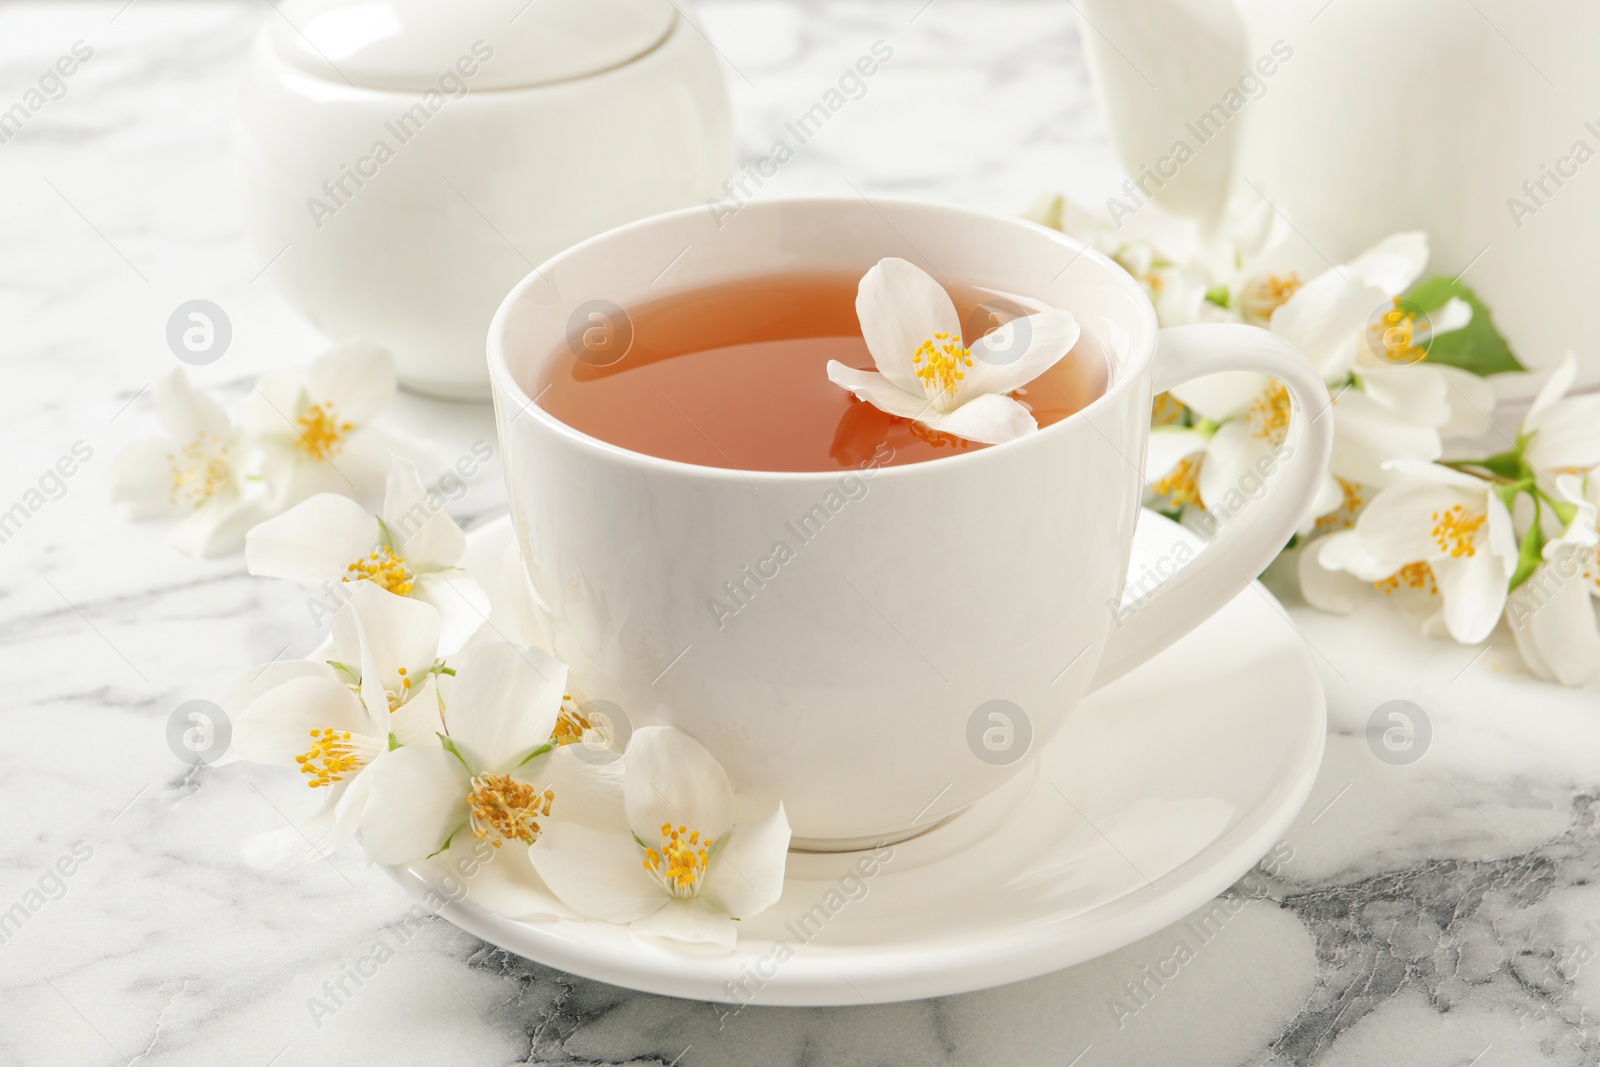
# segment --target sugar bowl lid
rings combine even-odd
[[[437,0],[283,0],[266,27],[271,47],[286,61],[318,77],[366,88],[402,91],[436,90],[443,75],[470,69],[472,90],[525,88],[592,75],[628,62],[653,49],[671,30],[678,15],[670,0],[470,0],[460,3]]]

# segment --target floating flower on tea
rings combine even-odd
[[[1028,384],[1060,360],[1076,342],[1080,331],[1071,314],[1055,309],[1014,319],[966,346],[960,320],[949,294],[932,278],[907,260],[886,257],[865,274],[859,286],[856,307],[862,333],[877,371],[858,370],[830,360],[827,370],[830,380],[881,410],[953,436],[990,444],[1013,440],[1038,430],[1035,418],[1023,404],[1008,394]]]

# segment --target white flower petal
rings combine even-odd
[[[1392,303],[1382,290],[1343,276],[1336,270],[1329,270],[1313,279],[1294,293],[1274,314],[1271,323],[1272,332],[1293,344],[1312,364],[1325,382],[1338,382],[1346,376],[1359,350],[1365,347],[1367,326],[1375,312]]]
[[[985,393],[1009,393],[1030,383],[1062,359],[1077,342],[1081,330],[1072,315],[1063,310],[1053,309],[1012,320],[973,342],[970,351],[972,365],[966,369],[964,379],[958,384],[956,394],[958,404],[965,398]]]
[[[1536,675],[1574,688],[1600,679],[1600,630],[1593,601],[1584,585],[1578,552],[1569,548],[1563,557],[1539,568],[1526,582],[1510,595],[1505,614],[1522,658]]]
[[[168,541],[176,549],[195,558],[209,558],[237,553],[243,546],[248,530],[267,516],[271,510],[263,494],[251,490],[243,495],[231,494],[215,498],[192,510],[177,522],[169,532]]]
[[[1570,390],[1578,372],[1575,357],[1570,351],[1552,371],[1536,395],[1524,419],[1524,427],[1531,427],[1542,414],[1563,397]]]
[[[1146,456],[1145,475],[1147,482],[1155,483],[1170,474],[1184,459],[1206,450],[1209,440],[1205,435],[1193,430],[1179,427],[1157,427],[1152,429]]]
[[[437,675],[428,672],[424,681],[413,685],[414,692],[388,716],[389,728],[401,745],[437,744],[438,735],[445,730],[440,699]]]
[[[1336,477],[1324,473],[1317,493],[1302,520],[1297,532],[1298,536],[1307,537],[1316,532],[1318,520],[1340,509],[1344,504],[1344,492]]]
[[[1475,499],[1450,486],[1407,482],[1391,486],[1379,492],[1361,513],[1355,527],[1363,548],[1375,567],[1390,575],[1408,564],[1431,559],[1442,551],[1432,535],[1432,513],[1448,511],[1458,504],[1481,509],[1481,497]]]
[[[306,752],[313,745],[309,731],[330,729],[352,734],[350,745],[368,762],[383,748],[360,702],[347,687],[327,676],[305,676],[293,678],[261,694],[233,722],[232,749],[241,759],[299,769],[295,757]]]
[[[546,743],[553,734],[566,686],[566,668],[539,649],[496,641],[472,646],[453,658],[450,665],[458,671],[447,688],[445,719],[449,737],[475,772],[502,772],[511,770],[534,749]]]
[[[1428,236],[1424,231],[1408,231],[1390,235],[1352,259],[1346,266],[1367,285],[1375,287],[1391,298],[1407,291],[1422,274],[1430,256]]]
[[[388,723],[391,696],[402,702],[408,688],[406,681],[419,686],[438,656],[439,617],[435,608],[414,599],[395,595],[368,581],[349,582],[348,590],[356,630],[360,640],[361,695],[375,724]]]
[[[1428,315],[1429,336],[1435,338],[1464,328],[1471,323],[1473,313],[1471,305],[1459,297],[1452,297],[1441,307]]]
[[[448,656],[460,650],[474,634],[482,628],[492,609],[490,597],[478,582],[469,577],[465,570],[451,569],[417,574],[413,583],[412,598],[431,605],[438,611],[440,619],[439,646],[440,654]]]
[[[532,784],[555,791],[552,814],[562,820],[616,833],[628,834],[624,797],[624,765],[621,759],[607,759],[575,743],[561,747],[524,765],[516,774]]]
[[[1524,425],[1532,433],[1532,437],[1524,449],[1525,456],[1535,468],[1544,471],[1587,469],[1600,465],[1600,395],[1567,397],[1549,406],[1535,418],[1531,416]]]
[[[135,442],[113,459],[109,481],[112,502],[129,508],[132,517],[138,520],[167,519],[190,510],[188,506],[174,500],[172,495],[174,476],[170,457],[176,446],[172,439],[162,438]]]
[[[528,848],[514,842],[505,842],[498,848],[464,831],[457,833],[446,850],[430,862],[442,872],[457,881],[457,888],[464,890],[463,900],[501,915],[518,920],[561,918],[581,918],[576,912],[562,904],[537,875],[530,861]]]
[[[1482,553],[1468,557],[1439,556],[1430,562],[1443,602],[1444,622],[1451,637],[1459,643],[1471,645],[1485,640],[1498,622],[1505,607],[1507,596],[1507,576],[1492,556]]]
[[[393,357],[385,350],[368,342],[354,341],[339,346],[325,353],[312,363],[306,374],[306,391],[314,403],[331,404],[340,419],[363,425],[379,413],[392,400],[396,387]]]
[[[859,399],[889,414],[904,418],[917,419],[932,413],[934,408],[921,389],[919,382],[917,394],[907,392],[879,373],[851,368],[835,360],[830,360],[827,366],[827,373],[830,381],[850,391]]]
[[[352,837],[359,824],[359,815],[366,798],[365,777],[358,775],[332,786],[324,804],[310,819],[273,831],[253,836],[242,843],[240,853],[245,863],[258,869],[281,872],[291,870],[327,858]]]
[[[1512,515],[1499,496],[1485,489],[1482,496],[1487,506],[1487,532],[1484,543],[1490,554],[1498,560],[1501,568],[1501,577],[1508,581],[1515,572],[1520,552]]]
[[[1341,399],[1360,393],[1390,412],[1395,420],[1431,429],[1443,426],[1451,417],[1449,386],[1437,367],[1424,363],[1396,365],[1372,358],[1358,361],[1358,372],[1362,387],[1343,391]]]
[[[1397,458],[1385,465],[1398,478],[1421,482],[1454,487],[1475,498],[1487,493],[1487,484],[1479,477],[1436,463]]]
[[[990,393],[975,397],[949,413],[930,412],[922,421],[931,428],[961,438],[987,444],[999,444],[1018,439],[1037,431],[1038,426],[1031,412],[1013,397]]]
[[[711,859],[701,896],[727,914],[741,919],[757,914],[774,904],[782,893],[791,830],[781,802],[774,810],[759,820],[734,826],[724,841],[719,842]]]
[[[640,839],[653,844],[659,842],[664,824],[683,826],[704,836],[719,840],[732,825],[732,785],[720,764],[694,739],[673,727],[647,727],[634,731],[625,754],[624,796],[629,827]]]
[[[633,922],[630,929],[634,936],[692,946],[712,946],[729,952],[736,946],[737,934],[734,923],[727,915],[713,910],[701,900],[674,900],[650,915]]]
[[[1316,555],[1318,566],[1329,570],[1347,572],[1367,584],[1379,581],[1393,575],[1398,568],[1390,561],[1376,559],[1367,549],[1358,530],[1336,531],[1314,542],[1307,551]]]
[[[300,432],[295,422],[304,393],[303,386],[293,373],[282,372],[264,375],[257,379],[250,395],[239,408],[240,427],[253,438],[274,440],[286,445],[292,450]]]
[[[1207,281],[1191,270],[1169,269],[1159,273],[1160,286],[1152,295],[1159,323],[1163,327],[1207,321],[1213,313],[1226,313],[1205,299],[1210,287]]]
[[[159,425],[178,443],[187,443],[203,433],[224,442],[230,440],[234,432],[232,421],[224,407],[195,387],[181,367],[158,378],[152,386],[153,409]]]
[[[469,812],[467,798],[470,791],[468,771],[456,757],[437,744],[404,747],[387,752],[361,775],[370,791],[360,818],[360,838],[369,861],[381,864],[400,864],[424,858],[441,850],[451,835],[467,824]]]
[[[1170,390],[1171,395],[1206,419],[1219,423],[1241,416],[1269,386],[1271,378],[1267,375],[1251,371],[1229,371],[1205,376],[1176,385]]]
[[[1327,566],[1320,557],[1326,542],[1336,537],[1355,538],[1351,531],[1342,531],[1314,541],[1301,551],[1298,562],[1298,574],[1301,591],[1307,603],[1321,610],[1336,614],[1349,614],[1361,607],[1374,592],[1371,582],[1363,580],[1350,573]]]
[[[306,659],[302,660],[279,660],[252,667],[227,683],[214,697],[215,702],[228,714],[237,716],[255,700],[276,687],[296,678],[313,677],[337,681],[337,676],[330,666],[321,661]]]
[[[1334,418],[1334,442],[1329,470],[1349,481],[1382,488],[1395,480],[1395,472],[1388,466],[1398,459],[1426,463],[1438,458],[1442,452],[1442,442],[1436,429],[1413,424],[1360,390],[1352,388],[1341,392],[1330,415]]]
[[[317,589],[325,581],[339,582],[349,576],[349,567],[369,554],[379,543],[379,526],[375,517],[346,496],[322,493],[304,501],[280,515],[254,526],[245,537],[246,568],[255,575],[290,579]]]
[[[643,852],[626,831],[609,832],[558,819],[544,828],[541,838],[527,851],[533,867],[546,885],[565,905],[590,918],[617,923],[630,923],[662,908],[670,897],[643,866]]]
[[[383,516],[396,541],[395,550],[404,557],[414,571],[430,571],[457,567],[465,554],[467,546],[465,535],[440,504],[428,495],[415,464],[404,457],[394,456],[388,474]]]
[[[1259,496],[1264,485],[1260,470],[1270,458],[1273,446],[1270,440],[1256,435],[1245,420],[1233,420],[1220,427],[1211,439],[1199,474],[1198,485],[1202,502],[1219,522],[1226,522],[1237,516],[1252,498]]]
[[[897,258],[884,258],[866,273],[859,284],[856,309],[864,340],[879,372],[898,388],[911,395],[923,395],[923,387],[912,360],[920,345],[941,332],[961,342],[963,325],[947,292],[936,280],[910,262]]]

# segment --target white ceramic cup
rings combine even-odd
[[[634,725],[671,723],[706,745],[744,795],[782,798],[799,847],[835,849],[904,837],[958,812],[1017,772],[1027,751],[1048,742],[1085,693],[1135,667],[1207,618],[1248,584],[1291,537],[1313,500],[1331,451],[1332,419],[1315,418],[1330,402],[1324,384],[1294,348],[1263,330],[1227,324],[1158,329],[1151,303],[1123,269],[1072,239],[1029,223],[950,206],[857,197],[754,201],[730,215],[699,208],[654,217],[597,236],[551,259],[509,293],[489,329],[489,364],[515,529],[551,652],[569,664],[586,695],[616,702]],[[534,401],[547,361],[567,356],[572,319],[595,300],[631,307],[673,292],[745,277],[794,271],[835,271],[858,277],[884,256],[905,257],[935,275],[1065,307],[1111,354],[1108,391],[1079,413],[1013,443],[875,471],[749,472],[670,461],[622,449],[563,425]],[[1123,604],[1131,541],[1142,497],[1152,395],[1191,378],[1227,369],[1266,372],[1285,383],[1294,405],[1287,437],[1260,481],[1240,491],[1257,497],[1192,562],[1168,561],[1172,577]],[[746,592],[735,618],[711,607],[732,580]],[[822,506],[813,535],[801,542],[794,524]],[[794,558],[766,566],[779,542],[788,542]]]

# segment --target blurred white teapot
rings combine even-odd
[[[1600,228],[1600,71],[1591,52],[1600,35],[1600,5],[1580,0],[1403,0],[1084,0],[1085,36],[1118,151],[1143,192],[1180,211],[1214,222],[1231,194],[1249,185],[1285,215],[1299,235],[1330,264],[1342,262],[1390,232],[1423,228],[1432,239],[1435,272],[1458,273],[1483,296],[1519,358],[1530,367],[1552,367],[1570,348],[1579,354],[1581,387],[1600,387],[1600,318],[1591,314]],[[1494,379],[1507,395],[1526,395],[1538,381],[1531,376],[1509,375]]]
[[[732,169],[732,136],[726,88],[709,44],[666,0],[477,0],[462,4],[420,0],[284,0],[267,20],[249,58],[241,99],[238,159],[247,227],[263,263],[282,255],[267,271],[292,303],[335,339],[363,337],[390,348],[405,385],[453,398],[488,396],[484,341],[494,310],[513,285],[549,256],[581,240],[628,221],[715,197]]]

